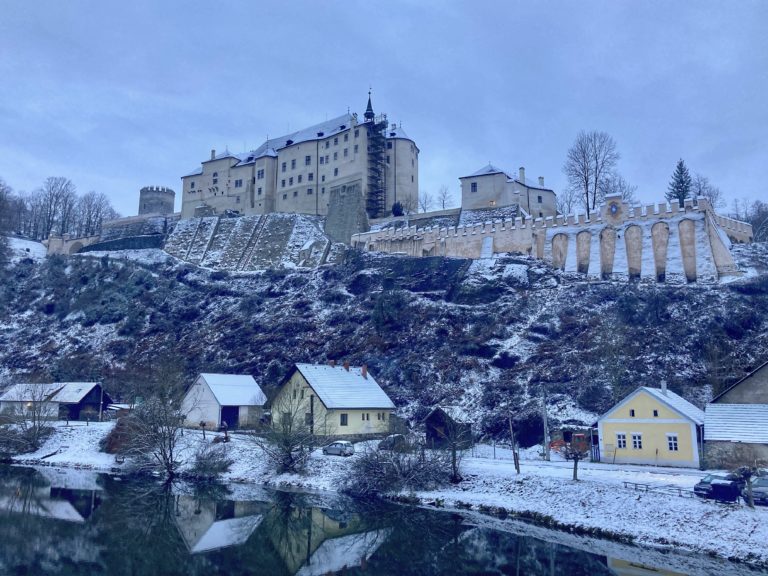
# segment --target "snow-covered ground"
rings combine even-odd
[[[16,263],[25,258],[29,258],[35,261],[43,260],[46,256],[47,252],[47,248],[40,242],[29,240],[9,237],[8,239],[11,250],[11,262]]]
[[[162,250],[156,249],[139,249],[84,252],[76,255],[76,257],[93,258],[100,258],[106,256],[112,259],[132,260],[142,264],[149,265],[162,264],[175,259],[174,257]]]
[[[579,466],[579,483],[571,480],[572,464],[555,457],[549,462],[543,461],[535,448],[522,452],[521,474],[516,474],[508,449],[494,447],[482,444],[463,456],[462,467],[465,481],[455,486],[414,493],[423,503],[438,502],[445,506],[481,510],[502,508],[514,514],[549,516],[559,527],[572,527],[588,531],[601,531],[634,540],[636,544],[687,550],[768,565],[768,508],[751,509],[738,505],[728,506],[667,493],[638,491],[624,485],[625,481],[647,484],[653,487],[689,490],[706,473],[697,470],[581,462]],[[351,462],[367,449],[372,449],[375,443],[359,443],[356,455],[349,458],[322,455],[320,450],[314,451],[304,475],[274,474],[259,447],[245,436],[231,433],[232,441],[223,445],[235,462],[223,480],[234,483],[250,483],[315,490],[336,491],[348,473]],[[53,435],[39,451],[16,458],[18,463],[31,463],[41,460],[48,465],[77,467],[108,471],[120,468],[113,456],[98,451],[99,441],[112,429],[113,423],[73,424],[67,427],[61,422]],[[214,434],[208,432],[204,441],[200,431],[185,430],[178,458],[189,461],[202,442],[210,442]]]

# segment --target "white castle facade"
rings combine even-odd
[[[181,218],[208,216],[232,212],[244,215],[289,212],[324,216],[328,214],[331,193],[354,193],[362,195],[368,218],[378,218],[389,215],[395,202],[415,207],[418,199],[418,148],[399,126],[387,122],[386,115],[375,116],[369,94],[368,105],[362,122],[356,114],[346,114],[283,136],[269,139],[254,150],[240,154],[211,152],[210,158],[202,162],[200,168],[182,177]]]

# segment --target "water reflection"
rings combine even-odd
[[[460,515],[399,506],[367,505],[340,498],[235,487],[236,495],[223,486],[170,488],[83,473],[72,474],[54,470],[0,467],[0,573],[141,575],[148,574],[211,575],[265,574],[293,576],[415,574],[466,574],[563,575],[720,574],[750,573],[746,568],[704,559],[684,572],[644,567],[642,550],[606,544],[611,553],[592,554],[588,545],[563,546],[564,534],[540,529],[536,538],[512,531],[515,523],[506,523],[510,531],[478,526]]]

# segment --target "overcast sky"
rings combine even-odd
[[[458,197],[458,179],[490,162],[512,173],[524,165],[529,178],[540,176],[558,193],[566,184],[562,169],[565,154],[579,130],[603,130],[614,136],[621,154],[619,168],[645,202],[661,201],[678,157],[722,189],[726,197],[768,200],[768,2],[635,2],[396,1],[218,2],[0,0],[0,177],[16,190],[35,190],[47,176],[69,176],[81,191],[104,191],[123,215],[136,214],[140,187],[160,184],[180,191],[180,176],[196,168],[214,149],[240,152],[274,137],[350,111],[364,113],[369,85],[373,88],[374,110],[401,124],[420,149],[420,188],[433,193],[444,184]]]

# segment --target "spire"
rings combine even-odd
[[[371,91],[369,88],[368,97],[368,101],[366,111],[364,115],[365,120],[368,121],[373,121],[375,117],[375,115],[373,111],[371,100]]]

